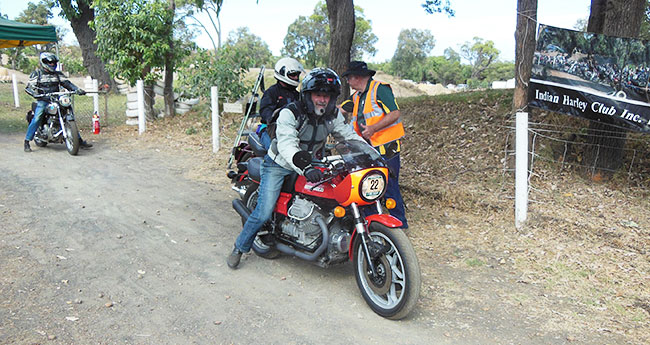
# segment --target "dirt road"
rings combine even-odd
[[[0,140],[0,299],[0,344],[50,343],[55,344],[184,344],[188,343],[207,344],[234,343],[239,344],[389,344],[454,343],[442,335],[442,329],[430,328],[425,319],[400,322],[387,321],[375,315],[360,297],[349,265],[325,270],[289,257],[269,262],[255,256],[246,256],[240,270],[232,271],[224,263],[241,223],[230,205],[234,192],[183,178],[183,158],[169,159],[168,155],[153,151],[121,152],[103,141],[76,157],[69,156],[61,144],[35,149],[30,155],[22,152],[20,135],[1,135]]]
[[[22,134],[0,134],[0,344],[447,344],[528,344],[603,343],[591,334],[572,334],[554,327],[534,311],[534,298],[523,298],[517,307],[502,300],[509,294],[540,295],[538,289],[519,283],[516,273],[500,268],[467,271],[450,266],[445,255],[430,251],[418,253],[423,270],[423,292],[419,305],[407,320],[390,322],[372,313],[357,290],[351,264],[325,269],[285,256],[271,262],[252,255],[245,256],[239,270],[229,270],[224,261],[242,224],[230,204],[235,195],[226,184],[205,183],[185,177],[194,161],[180,149],[146,148],[130,149],[112,144],[118,140],[100,136],[93,149],[81,151],[78,157],[69,156],[62,145],[51,145],[28,154],[22,152]]]

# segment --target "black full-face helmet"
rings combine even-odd
[[[300,94],[300,100],[306,107],[309,114],[323,115],[331,117],[335,114],[337,97],[340,93],[341,85],[338,75],[332,70],[328,68],[315,68],[303,79]],[[330,99],[326,108],[324,114],[316,114],[314,106],[311,97],[311,92],[324,92],[330,95]]]
[[[55,54],[48,52],[44,52],[39,55],[40,66],[46,71],[52,73],[56,71],[57,64],[59,60]]]

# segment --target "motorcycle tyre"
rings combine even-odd
[[[65,125],[68,137],[65,141],[66,149],[70,155],[77,155],[78,151],[80,147],[79,133],[78,128],[75,121],[66,121],[64,125]]]
[[[257,234],[252,245],[252,249],[255,254],[263,258],[268,259],[274,259],[278,257],[281,253],[275,248],[264,243],[264,240]],[[252,213],[257,203],[258,192],[257,192],[259,185],[256,183],[251,183],[248,187],[246,192],[242,200],[244,204],[248,209]],[[242,223],[245,223],[244,219],[242,219]]]
[[[401,262],[404,267],[405,287],[402,292],[401,300],[394,306],[386,308],[373,301],[373,297],[384,298],[381,296],[377,296],[370,286],[364,286],[364,280],[368,285],[368,275],[362,271],[366,257],[363,245],[362,235],[358,234],[353,245],[354,254],[353,261],[353,267],[357,285],[364,299],[374,312],[383,317],[393,320],[398,320],[407,316],[415,306],[419,298],[421,283],[421,278],[418,260],[412,245],[409,239],[401,229],[391,229],[380,223],[374,222],[370,224],[369,233],[371,239],[378,237],[387,237],[392,243],[392,250],[396,250],[401,258]],[[381,258],[383,259],[387,258],[385,254]]]

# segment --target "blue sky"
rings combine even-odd
[[[445,49],[450,47],[458,51],[463,43],[477,37],[494,41],[502,60],[514,61],[514,35],[516,19],[516,0],[450,0],[457,16],[450,18],[443,14],[429,15],[420,7],[424,0],[354,0],[355,5],[363,8],[366,19],[371,20],[373,31],[378,38],[376,46],[378,53],[373,57],[367,57],[368,61],[380,62],[390,59],[394,53],[397,45],[397,38],[401,29],[429,29],[437,41],[431,55],[442,55]],[[279,55],[288,26],[301,15],[306,16],[312,14],[318,0],[225,0],[221,15],[222,41],[230,31],[242,26],[247,26],[255,35],[259,36],[267,43],[274,54]],[[591,0],[538,0],[538,22],[545,24],[572,29],[578,19],[587,19]],[[27,8],[28,0],[0,0],[0,11],[13,19],[23,10]],[[210,48],[211,44],[206,35],[199,35],[196,40],[201,47]],[[55,17],[54,24],[60,25],[65,24],[63,20]],[[70,42],[74,37],[66,37],[65,41]],[[204,22],[208,27],[209,21],[204,18]]]

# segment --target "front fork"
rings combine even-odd
[[[67,140],[68,136],[68,134],[66,130],[65,123],[63,119],[63,117],[60,110],[59,109],[58,115],[60,123],[60,127],[65,140]],[[58,136],[58,134],[54,136]]]
[[[371,259],[370,250],[369,252],[368,244],[371,240],[369,235],[369,231],[367,228],[367,224],[363,218],[361,217],[361,213],[357,204],[352,202],[351,207],[353,212],[354,222],[355,227],[357,234],[361,236],[361,240],[363,245],[364,251],[368,265],[372,271],[373,277],[377,275],[376,269]],[[379,199],[376,203],[378,214],[382,214],[382,208]]]

